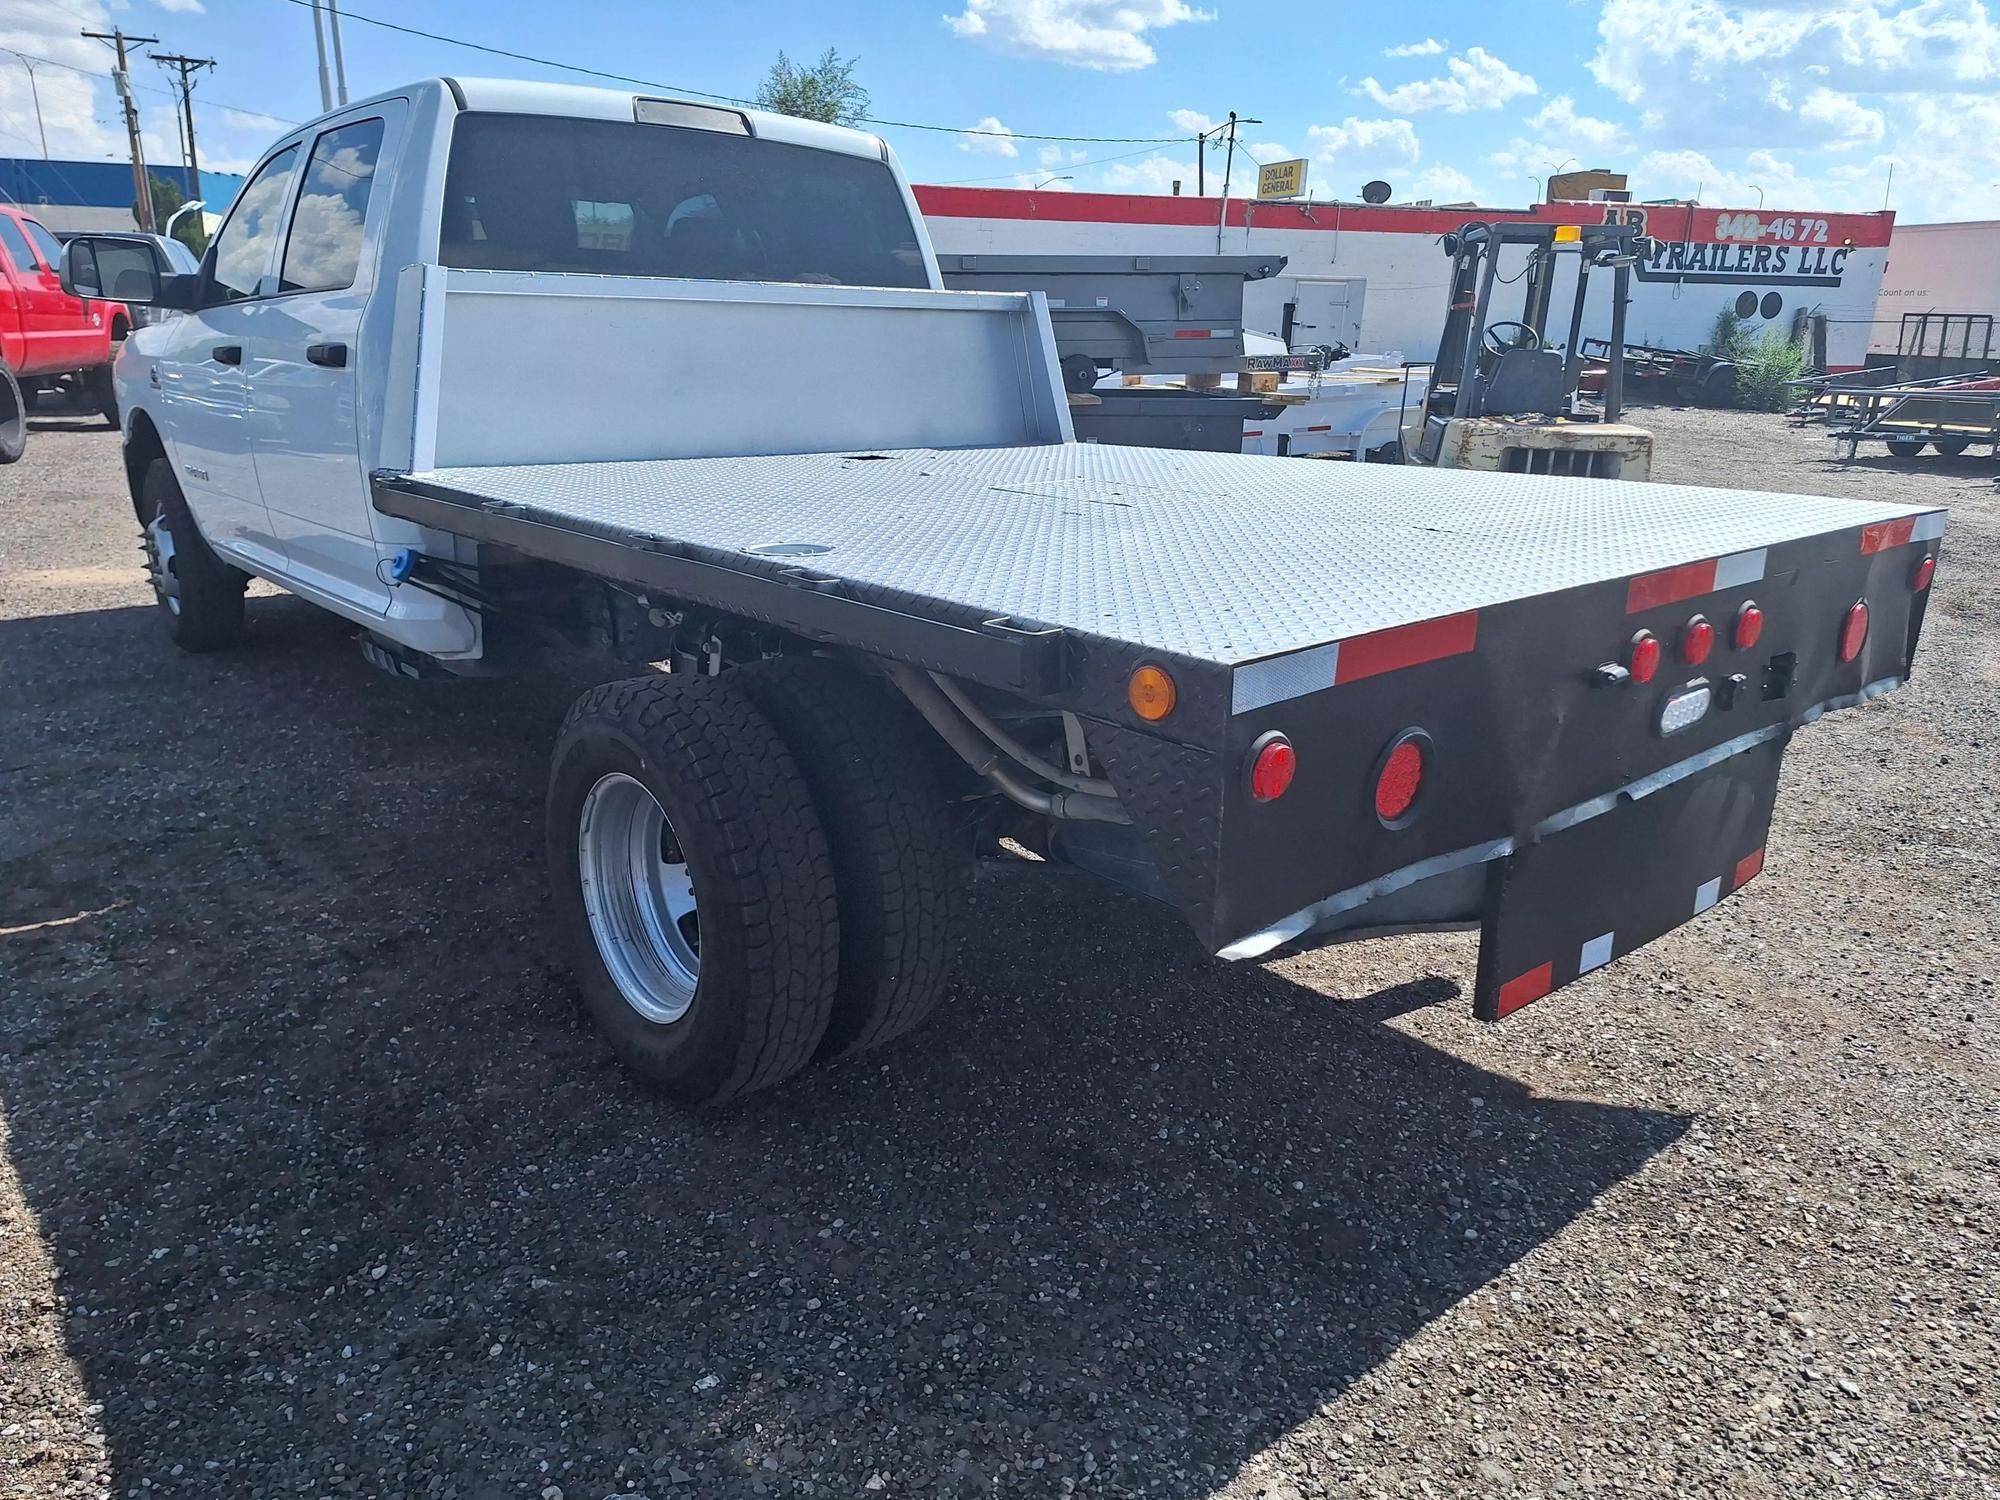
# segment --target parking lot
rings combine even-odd
[[[635,1087],[578,1017],[546,912],[540,829],[546,753],[575,680],[396,683],[370,669],[335,619],[260,588],[243,650],[181,656],[156,626],[112,431],[85,417],[38,417],[26,460],[0,477],[0,1493],[34,1496],[1178,1495],[1516,1494],[1970,1496],[2000,1492],[1995,1226],[2000,1032],[2000,508],[1988,459],[1838,460],[1824,436],[1764,415],[1666,410],[1640,414],[1660,437],[1659,479],[1951,505],[1917,679],[1903,692],[1805,729],[1791,750],[1766,876],[1712,914],[1495,1028],[1471,1020],[1472,938],[1407,938],[1243,967],[1208,960],[1174,917],[1079,881],[998,869],[980,880],[954,993],[937,1022],[901,1044],[712,1115],[676,1114]]]

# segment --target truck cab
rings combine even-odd
[[[370,472],[408,458],[409,392],[390,383],[391,350],[416,310],[390,294],[404,269],[421,263],[490,271],[936,288],[936,262],[908,187],[885,143],[865,133],[784,117],[549,84],[431,79],[349,105],[279,139],[254,167],[193,277],[171,277],[168,301],[186,314],[135,331],[117,377],[126,408],[135,504],[146,463],[165,455],[208,544],[231,566],[272,581],[411,648],[444,660],[476,659],[482,646],[475,614],[385,579],[386,562],[424,538],[370,505]],[[565,381],[561,348],[549,348],[544,379]]]
[[[117,342],[126,336],[133,320],[123,306],[73,295],[61,284],[62,246],[45,226],[17,206],[0,203],[0,463],[19,458],[26,442],[26,415],[38,390],[46,383],[64,377],[82,386],[109,417],[115,417],[109,368]]]

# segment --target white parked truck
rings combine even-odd
[[[116,367],[130,488],[164,625],[187,650],[226,648],[243,634],[245,581],[261,576],[355,623],[369,659],[404,677],[483,672],[593,649],[635,673],[579,697],[555,744],[547,804],[549,864],[583,999],[621,1057],[678,1100],[708,1103],[776,1082],[812,1060],[877,1045],[921,1021],[947,981],[954,890],[973,855],[1010,841],[1164,902],[1227,959],[1398,930],[1479,927],[1475,1013],[1494,1020],[1690,919],[1761,869],[1780,756],[1798,725],[1898,686],[1911,667],[1944,513],[1809,497],[1076,444],[1044,303],[1037,294],[945,291],[909,189],[888,147],[869,134],[708,105],[563,86],[439,79],[355,103],[286,135],[260,160],[196,274],[178,274],[140,237],[81,235],[64,259],[71,289],[175,311],[132,335]],[[823,377],[783,410],[747,397],[729,361],[764,347]]]

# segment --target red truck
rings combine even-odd
[[[62,247],[48,229],[15,206],[0,204],[0,464],[18,460],[25,447],[28,414],[38,390],[58,380],[76,383],[115,426],[118,418],[110,371],[111,359],[131,327],[131,314],[123,304],[81,299],[64,291],[58,279]]]

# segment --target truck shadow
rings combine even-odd
[[[936,1023],[900,1045],[711,1116],[679,1116],[633,1087],[576,1019],[546,922],[540,855],[543,757],[573,683],[394,684],[367,671],[336,624],[289,600],[257,600],[255,644],[227,659],[177,657],[139,607],[0,624],[0,796],[0,929],[50,923],[0,939],[8,973],[0,1085],[13,1162],[58,1275],[63,1337],[107,1437],[105,1489],[156,1494],[525,1494],[698,1493],[857,1493],[876,1472],[897,1492],[1056,1491],[1206,1494],[1463,1298],[1504,1273],[1679,1136],[1681,1116],[1542,1097],[1386,1025],[1394,1014],[1457,996],[1447,976],[1350,996],[1207,960],[1170,916],[1078,882],[981,881],[954,996]]]

